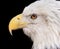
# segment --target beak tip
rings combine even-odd
[[[13,35],[12,32],[12,30],[9,30],[10,34]]]

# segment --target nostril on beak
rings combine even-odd
[[[20,20],[20,18],[18,18],[16,19]]]

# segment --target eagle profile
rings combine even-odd
[[[26,7],[24,9],[22,13],[12,18],[9,24],[9,30],[12,36],[12,30],[21,29],[22,28],[25,34],[31,38],[33,42],[33,44],[32,49],[60,49],[60,2],[59,1],[51,0],[41,0],[39,1],[39,0],[32,3]]]

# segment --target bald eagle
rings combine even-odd
[[[22,13],[12,18],[10,22],[9,23],[9,27],[8,25],[9,29],[9,30],[12,36],[12,30],[21,29],[22,28],[24,32],[24,34],[25,34],[31,38],[33,42],[33,44],[32,49],[60,49],[60,1],[50,0],[40,0],[36,1],[32,3],[26,7],[24,9]]]

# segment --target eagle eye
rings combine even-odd
[[[34,13],[32,16],[31,14],[31,19],[36,19],[37,17],[36,13],[35,15]]]

